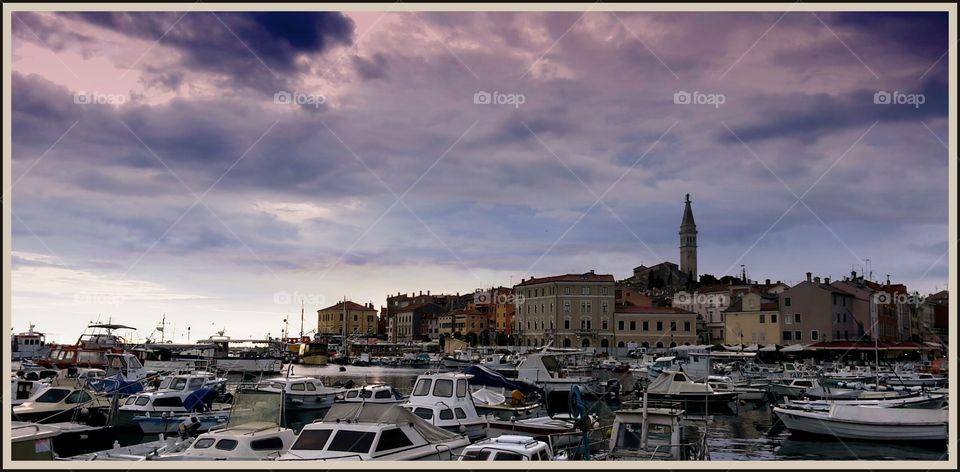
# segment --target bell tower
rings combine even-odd
[[[691,206],[690,194],[686,194],[685,207],[679,233],[680,239],[680,271],[688,275],[688,280],[693,283],[698,282],[697,261],[697,231]]]

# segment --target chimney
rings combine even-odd
[[[856,280],[857,276],[857,275],[856,271],[851,271],[851,280]]]
[[[427,293],[428,297],[430,294],[430,290],[428,290]]]
[[[811,282],[812,274],[811,272],[807,272],[806,274],[806,278],[807,282]]]
[[[592,275],[595,274],[595,270],[593,269],[592,269],[588,272]]]
[[[830,278],[828,277],[826,277],[824,283],[828,285],[830,284]]]
[[[814,282],[818,284],[820,284],[821,280],[821,278],[819,277],[814,277]]]
[[[765,278],[765,285],[770,285],[771,283],[771,279],[767,278],[766,280]]]
[[[421,290],[419,293],[420,297],[421,296],[423,295],[423,291]]]

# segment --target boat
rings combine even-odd
[[[468,384],[473,375],[458,373],[433,373],[418,376],[408,401],[399,405],[435,426],[457,433],[464,434],[473,441],[485,437],[484,425],[485,421],[477,413]]]
[[[183,451],[167,452],[148,456],[146,460],[174,461],[181,460],[192,461],[215,460],[273,460],[288,450],[293,444],[296,438],[294,431],[270,422],[248,422],[214,430],[201,434]]]
[[[839,388],[826,386],[821,384],[819,387],[810,388],[803,393],[802,397],[808,399],[839,400],[868,400],[904,398],[917,395],[920,391],[904,390],[892,390],[888,391],[868,390],[865,388]]]
[[[573,387],[576,386],[585,391],[586,395],[598,398],[603,394],[598,394],[598,383],[595,378],[588,376],[575,376],[567,375],[562,365],[564,361],[570,357],[582,356],[583,352],[577,351],[568,352],[560,351],[550,351],[548,345],[538,352],[529,354],[517,365],[517,379],[535,384],[543,390],[545,403],[548,409],[552,413],[563,411],[567,409],[569,395]]]
[[[182,438],[175,436],[165,437],[162,433],[157,440],[126,446],[120,446],[119,442],[115,442],[112,448],[63,458],[59,457],[56,459],[75,461],[139,461],[146,460],[151,456],[162,454],[179,452],[185,450],[193,441],[194,437]]]
[[[134,355],[127,353],[106,353],[107,364],[105,369],[88,369],[78,376],[78,383],[84,385],[101,394],[111,394],[116,392],[123,396],[142,392],[148,375],[146,370]]]
[[[347,389],[338,395],[337,402],[352,403],[373,403],[400,404],[405,402],[409,399],[390,385],[382,384],[371,384]]]
[[[912,374],[906,375],[888,376],[885,380],[885,384],[893,386],[904,386],[911,387],[915,386],[928,387],[935,387],[947,385],[948,378],[943,376],[935,375],[931,373],[916,372]]]
[[[799,398],[807,391],[821,386],[816,379],[804,378],[799,379],[785,379],[780,383],[773,383],[769,384],[769,390],[775,395],[781,397],[794,399]]]
[[[567,460],[567,455],[563,453],[556,455],[546,442],[536,440],[526,436],[510,435],[502,435],[498,437],[486,439],[467,446],[459,457],[458,461],[542,461]]]
[[[649,381],[653,381],[657,379],[664,370],[677,370],[680,364],[675,356],[661,356],[663,357],[656,358],[653,363],[648,366],[647,371],[647,377]]]
[[[257,375],[281,373],[285,354],[281,340],[234,340],[224,334],[225,330],[219,330],[217,334],[204,340],[199,340],[195,344],[149,343],[137,346],[134,351],[142,358],[143,364],[149,369],[159,371],[189,372],[193,370],[215,370],[219,372],[242,374],[249,377]],[[252,343],[256,348],[242,349],[231,347],[231,343]]]
[[[40,391],[19,405],[13,407],[13,418],[16,420],[40,423],[52,423],[69,421],[75,416],[81,413],[80,409],[87,410],[101,409],[109,406],[109,400],[83,389],[68,387],[57,387],[51,386]]]
[[[609,440],[607,452],[597,458],[603,460],[709,460],[706,436],[700,428],[684,420],[684,411],[677,408],[648,407],[646,400],[643,408],[623,409],[616,411]]]
[[[336,403],[321,420],[305,425],[288,451],[281,455],[278,460],[376,460],[399,461],[424,460],[454,460],[471,441],[468,437],[435,426],[404,408],[396,405],[372,403]]]
[[[792,408],[811,409],[825,411],[835,404],[892,408],[933,409],[940,409],[946,402],[946,396],[941,394],[926,394],[910,397],[890,399],[842,399],[838,400],[834,399],[830,400],[788,400],[783,404]]]
[[[600,363],[600,368],[608,370],[612,370],[620,366],[621,362],[612,357],[607,359],[606,359]]]
[[[224,412],[230,409],[229,404],[215,402],[225,387],[226,379],[209,372],[199,372],[192,374],[181,374],[164,377],[156,390],[128,396],[118,410],[117,424],[124,426],[134,426],[133,418],[137,416],[159,416],[166,412],[171,414],[195,412],[201,410],[208,412]]]
[[[18,361],[47,357],[51,348],[46,343],[45,334],[35,331],[35,325],[30,324],[28,331],[12,335],[11,344],[11,360]]]
[[[306,365],[323,366],[328,363],[329,351],[329,346],[327,342],[322,339],[319,335],[315,335],[311,342],[303,346],[303,351],[299,358],[299,363]]]
[[[61,434],[61,429],[51,425],[17,421],[11,421],[11,435],[9,439],[11,454],[11,460],[16,461],[41,460],[54,460],[55,456],[51,439]]]
[[[735,384],[729,377],[723,376],[708,376],[707,384],[716,392],[733,392],[737,394],[737,400],[743,401],[756,402],[767,400],[768,391],[763,388]]]
[[[542,407],[539,402],[528,402],[519,395],[514,399],[514,394],[512,393],[509,401],[502,388],[500,393],[488,387],[482,387],[474,390],[471,394],[476,409],[479,415],[484,416],[491,415],[497,418],[507,420],[511,418],[517,418],[529,416]]]
[[[113,334],[113,331],[123,329],[135,330],[136,329],[122,324],[90,324],[84,333],[80,336],[75,344],[71,345],[56,344],[51,346],[48,356],[35,359],[36,364],[44,367],[73,370],[83,367],[106,369],[108,360],[106,354],[110,353],[119,354],[124,352],[125,341],[123,337]]]
[[[30,398],[34,396],[40,391],[50,386],[50,380],[27,380],[14,375],[11,379],[11,400],[12,406],[16,406],[22,404]]]
[[[340,388],[327,387],[319,379],[308,377],[293,376],[266,379],[251,388],[259,392],[283,395],[285,411],[293,412],[319,410],[324,410],[332,406],[338,394],[343,394],[346,389]]]
[[[793,433],[806,434],[845,440],[888,441],[902,442],[911,441],[946,441],[948,434],[948,425],[949,411],[945,409],[884,408],[852,405],[832,404],[828,412],[775,407],[774,411],[786,427]]]
[[[513,418],[507,420],[499,419],[488,419],[487,424],[487,437],[494,438],[504,435],[520,435],[547,442],[555,448],[575,447],[580,444],[584,430],[590,432],[602,430],[599,417],[593,414],[578,418],[566,413],[556,413],[551,416],[541,416],[521,419]]]
[[[689,379],[684,372],[680,371],[663,370],[659,377],[648,385],[642,393],[653,400],[680,401],[685,410],[697,410],[719,408],[729,409],[730,403],[736,401],[738,394],[734,391],[716,391],[706,383],[695,382]]]
[[[199,424],[196,428],[197,433],[207,431],[216,427],[226,425],[229,420],[229,414],[225,412],[221,413],[206,414],[186,413],[172,413],[166,412],[156,415],[149,414],[134,416],[131,421],[137,425],[144,434],[168,434],[177,432],[181,424],[186,421],[195,422]]]
[[[454,356],[444,356],[441,361],[444,368],[451,369],[457,369],[473,365],[480,362],[480,356],[474,355],[467,350],[456,350]]]

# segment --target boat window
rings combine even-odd
[[[183,390],[187,384],[187,380],[184,378],[174,378],[171,384],[170,389],[175,390]]]
[[[503,451],[498,451],[496,455],[493,460],[496,461],[521,461],[525,460],[525,456],[516,453]]]
[[[197,440],[193,445],[193,449],[205,449],[211,447],[214,442],[214,438],[203,438]]]
[[[228,439],[221,439],[216,443],[215,448],[221,450],[230,451],[235,449],[238,444],[238,440]]]
[[[346,397],[347,398],[356,398],[358,395],[358,391],[354,390],[347,392]]]
[[[168,397],[164,398],[156,398],[153,403],[153,407],[182,407],[183,405],[182,401],[180,397]]]
[[[305,391],[305,387],[303,383],[294,383],[296,384],[291,384],[291,390],[294,391]]]
[[[396,428],[394,429],[384,430],[381,434],[376,449],[377,452],[391,450],[404,447],[412,446],[413,443],[402,429]]]
[[[363,389],[360,393],[361,398],[371,398],[373,395],[372,391],[367,389]]]
[[[44,403],[58,403],[66,397],[70,392],[69,390],[61,389],[48,389],[35,400],[35,402]]]
[[[305,384],[307,390],[310,391],[315,391],[317,390],[316,386],[312,383],[309,383],[309,382]]]
[[[128,397],[125,402],[124,405],[130,405],[134,403],[138,397],[134,396],[130,396],[132,397]]]
[[[458,379],[457,382],[457,397],[461,398],[466,397],[467,385],[467,381],[464,379]]]
[[[382,390],[375,392],[374,398],[391,398],[391,396],[390,391],[386,390]]]
[[[541,460],[546,461],[550,460],[547,452],[545,449],[541,449],[538,454],[538,459]]]
[[[672,428],[670,425],[656,424],[650,424],[648,428],[648,442],[656,444],[671,444]]]
[[[423,408],[421,407],[414,410],[414,414],[424,419],[428,420],[432,420],[433,416],[433,410],[428,408]]]
[[[474,449],[474,450],[465,451],[462,457],[462,460],[467,461],[484,461],[488,460],[491,451],[486,449],[482,450],[478,450]]]
[[[296,450],[323,450],[328,440],[332,433],[332,429],[311,429],[309,430],[302,430],[300,434],[291,449]]]
[[[642,428],[642,424],[638,423],[622,423],[617,433],[616,448],[620,448],[632,450],[639,449],[641,442]]]
[[[193,378],[189,380],[188,389],[189,390],[194,390],[198,389],[203,386],[204,380],[205,379],[199,378]]]
[[[327,450],[341,452],[364,453],[369,452],[376,433],[370,432],[345,430],[341,430],[333,437]]]
[[[454,415],[452,410],[448,409],[442,409],[439,414],[439,418],[443,420],[450,420],[454,418]]]
[[[139,360],[133,357],[131,357],[128,361],[128,368],[133,369],[140,369],[143,367]]]
[[[429,394],[432,381],[432,379],[420,379],[417,383],[415,388],[413,392],[413,396],[425,396]]]
[[[795,381],[794,385],[796,386],[803,387],[810,387],[812,386],[812,382],[808,381],[804,381],[800,380],[801,381]]]
[[[65,399],[65,403],[70,404],[82,403],[91,400],[91,396],[85,392],[81,390],[77,390],[72,392],[71,392],[69,396]]]
[[[145,396],[142,396],[138,397],[135,403],[135,404],[139,406],[143,406],[147,404],[149,401],[149,397]]]
[[[168,377],[162,380],[159,386],[159,389],[166,389],[170,388],[170,386],[174,378]]]
[[[284,445],[282,439],[278,437],[272,437],[252,441],[250,444],[251,449],[255,451],[270,450],[280,450],[284,448]]]
[[[435,381],[435,386],[433,392],[433,396],[444,397],[452,397],[453,393],[453,381],[445,379],[439,379]]]
[[[461,408],[457,407],[456,409],[455,407],[456,416],[458,419],[462,419],[466,418],[466,414],[464,410]]]
[[[687,380],[685,376],[682,374],[679,373],[675,374],[673,381],[680,382],[684,382]]]

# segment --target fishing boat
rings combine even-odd
[[[55,456],[52,444],[52,438],[61,434],[61,430],[51,425],[31,423],[32,422],[11,421],[11,435],[8,442],[11,452],[11,460],[16,461],[41,460],[54,460]]]
[[[406,403],[399,405],[433,425],[455,433],[464,434],[472,440],[476,440],[485,436],[484,421],[477,412],[467,383],[474,375],[459,373],[433,373],[418,376],[412,392]]]
[[[526,436],[510,435],[502,435],[495,438],[490,438],[467,446],[459,457],[458,461],[542,461],[567,460],[567,456],[564,452],[556,455],[546,442],[536,440]]]
[[[296,438],[294,431],[270,422],[248,422],[218,429],[201,434],[183,451],[169,452],[148,456],[146,460],[175,461],[183,460],[190,461],[219,460],[273,460],[288,450],[293,444]]]
[[[45,334],[35,331],[35,325],[30,324],[28,331],[12,335],[11,344],[12,351],[11,354],[11,360],[18,361],[29,359],[46,358],[51,347],[46,344]]]
[[[110,402],[101,396],[93,394],[84,389],[68,387],[56,387],[52,386],[41,390],[32,397],[18,405],[13,407],[13,419],[41,423],[52,423],[70,421],[74,416],[79,414],[81,409],[88,410],[107,408]]]
[[[927,394],[902,398],[888,399],[842,399],[820,400],[787,400],[784,405],[792,408],[811,409],[825,411],[835,404],[892,408],[933,409],[940,409],[946,402],[946,396],[941,394]]]
[[[324,410],[332,406],[337,395],[345,393],[345,389],[341,388],[326,387],[319,379],[308,377],[280,377],[263,380],[251,389],[259,392],[282,395],[284,399],[284,409],[289,412]]]
[[[221,413],[206,414],[186,413],[174,413],[166,412],[156,415],[149,414],[134,416],[132,420],[140,429],[145,434],[168,434],[177,432],[181,424],[188,421],[197,423],[196,432],[203,432],[227,424],[229,419],[229,414],[225,412]]]
[[[821,411],[775,407],[774,411],[786,427],[793,433],[806,434],[848,440],[887,441],[946,441],[948,434],[948,424],[949,412],[945,409],[884,408],[852,405],[833,404],[827,412]]]
[[[123,337],[113,334],[113,331],[123,329],[136,330],[132,327],[115,324],[90,324],[74,345],[55,344],[51,346],[48,356],[35,359],[36,364],[44,367],[75,370],[82,367],[106,369],[108,362],[106,354],[110,353],[119,354],[124,352],[125,341]]]
[[[337,402],[350,403],[374,403],[397,404],[405,403],[408,398],[390,385],[382,384],[372,384],[347,389],[338,395]]]
[[[159,416],[166,412],[170,414],[187,413],[203,410],[207,412],[224,412],[229,410],[230,405],[215,402],[225,387],[226,379],[209,372],[198,372],[193,374],[183,374],[168,376],[163,379],[156,390],[128,396],[118,410],[117,424],[124,426],[134,426],[133,418],[137,416]]]
[[[471,394],[476,409],[479,415],[484,416],[491,415],[499,419],[508,420],[511,418],[520,418],[530,416],[542,406],[539,402],[518,401],[514,401],[512,392],[509,401],[502,388],[500,393],[491,388],[486,387],[482,387],[474,390]]]
[[[781,383],[773,383],[769,384],[769,390],[775,395],[781,397],[794,399],[799,398],[807,391],[821,386],[816,379],[804,378],[799,379],[783,379]]]
[[[685,421],[683,409],[674,408],[646,407],[617,410],[615,414],[608,445],[608,451],[604,454],[599,455],[598,459],[605,460],[709,460],[706,436],[700,428]]]
[[[470,442],[469,438],[435,426],[400,406],[374,403],[339,403],[334,405],[322,420],[305,425],[288,451],[281,455],[278,460],[375,460],[398,461],[425,460],[454,460]]]

